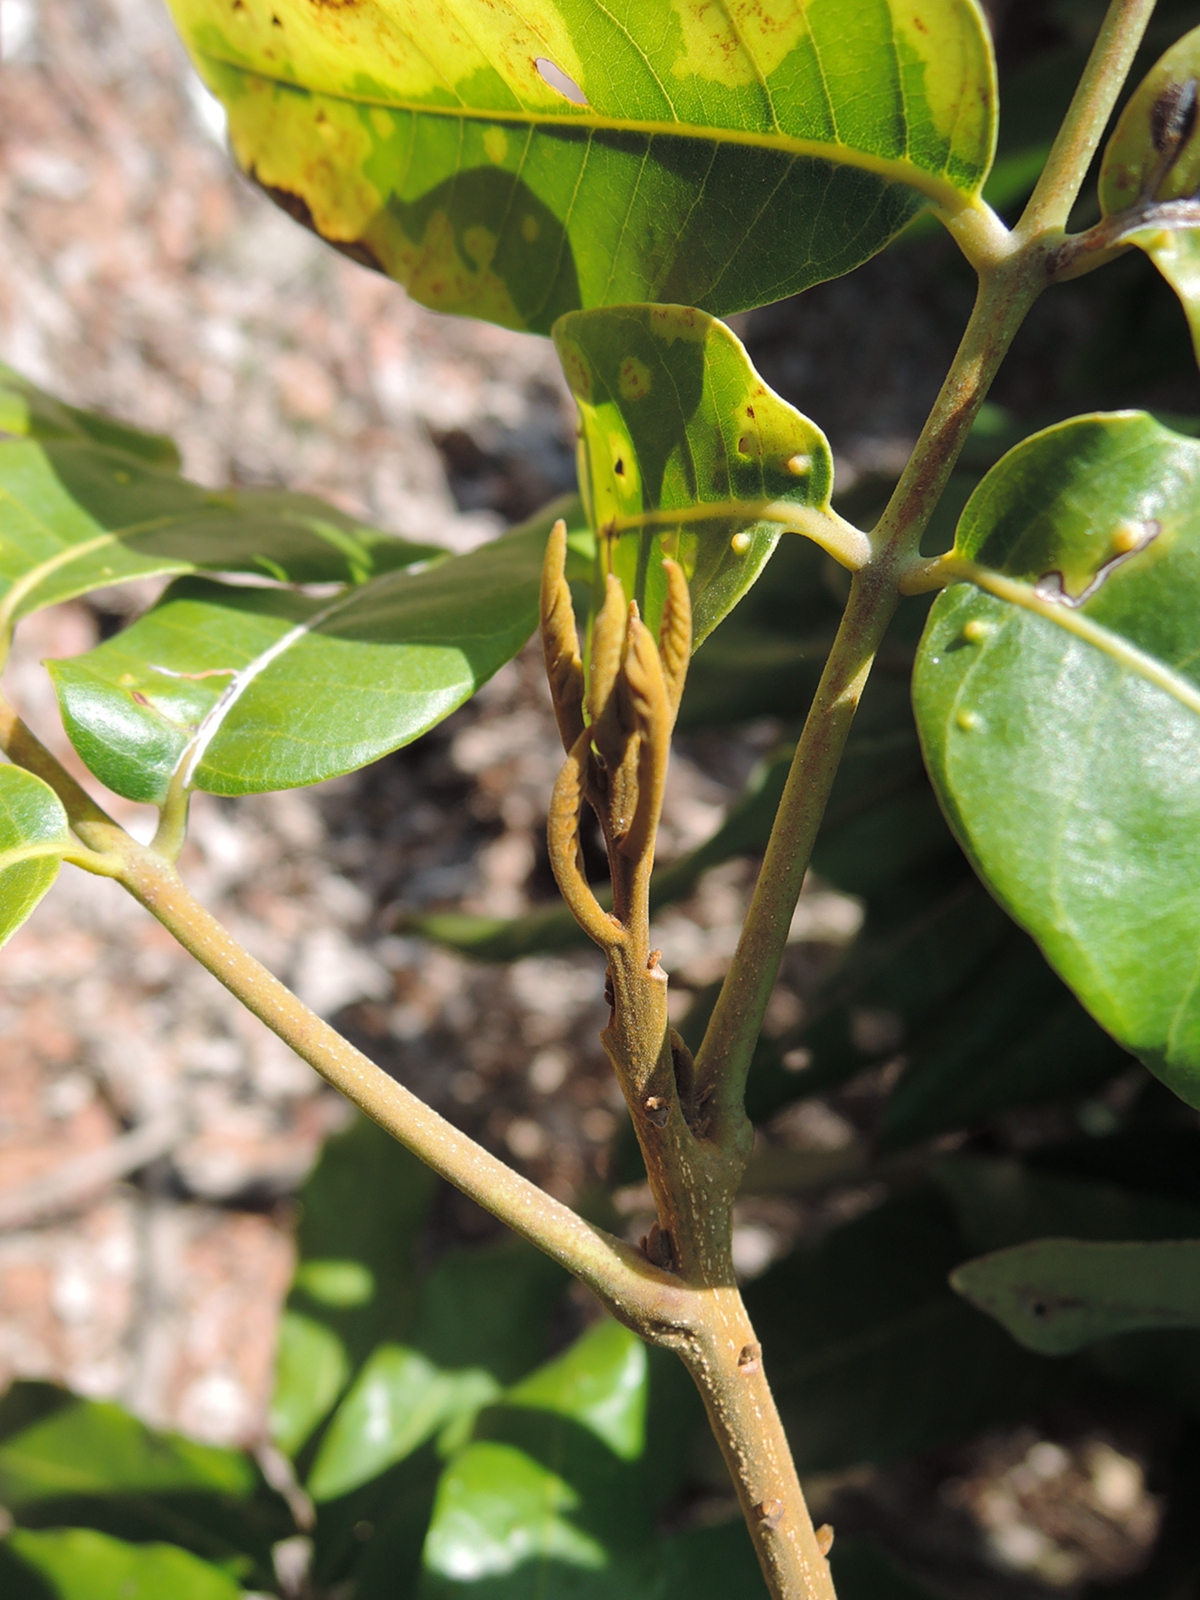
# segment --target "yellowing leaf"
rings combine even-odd
[[[435,0],[360,0],[350,5],[305,0],[172,0],[175,16],[204,79],[228,109],[231,143],[241,165],[285,208],[343,250],[397,278],[424,304],[544,333],[567,310],[650,299],[695,304],[719,314],[772,300],[853,268],[881,248],[921,209],[933,205],[951,220],[975,207],[994,143],[994,73],[988,34],[974,0],[609,0]]]

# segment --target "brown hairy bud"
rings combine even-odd
[[[690,593],[682,567],[675,560],[665,559],[663,564],[667,577],[667,594],[660,625],[659,649],[673,719],[677,713],[682,694],[691,652],[692,628]]]
[[[570,591],[565,574],[567,546],[566,522],[560,518],[554,524],[547,544],[542,575],[540,612],[542,647],[553,707],[564,748],[569,752],[583,730],[584,675]]]

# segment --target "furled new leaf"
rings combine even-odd
[[[207,570],[249,573],[278,581],[355,583],[446,554],[436,546],[413,544],[370,528],[311,495],[263,489],[208,490],[181,477],[171,441],[62,404],[0,366],[0,640],[21,616],[86,592],[139,577]]]
[[[390,573],[326,600],[277,588],[235,587],[198,579],[182,579],[136,624],[87,654],[50,665],[69,735],[87,764],[109,787],[131,798],[161,802],[172,784],[232,796],[305,785],[361,767],[418,737],[450,714],[525,643],[536,622],[541,558],[550,519],[541,517],[469,554],[414,573]]]
[[[724,323],[684,306],[631,305],[574,314],[555,324],[554,340],[580,416],[579,481],[589,521],[597,536],[600,589],[608,572],[616,572],[652,629],[657,628],[666,591],[662,557],[676,558],[687,573],[692,599],[694,644],[701,642],[754,581],[786,525],[840,550],[851,532],[829,509],[833,459],[822,431],[768,389],[755,372],[741,343]]]
[[[64,852],[71,844],[67,815],[59,799],[43,780],[17,766],[0,765],[0,944],[4,943],[23,923],[55,881]]]
[[[1141,1329],[1200,1327],[1200,1241],[1106,1242],[1048,1238],[994,1252],[961,1265],[951,1276],[951,1285],[967,1300],[999,1321],[1023,1346],[1047,1354],[1065,1354],[1111,1336]]]
[[[1186,312],[1200,360],[1200,136],[1197,114],[1200,103],[1200,31],[1198,27],[1179,40],[1159,61],[1131,96],[1107,146],[1100,174],[1100,197],[1103,214],[1120,224],[1118,238],[1143,248],[1178,294]]]
[[[866,261],[924,207],[935,206],[952,222],[973,207],[992,154],[996,114],[989,36],[974,0],[789,0],[766,9],[743,1],[720,8],[684,0],[539,0],[521,7],[484,0],[366,0],[349,8],[294,0],[173,0],[174,14],[201,74],[228,109],[231,142],[239,163],[286,209],[351,255],[399,279],[421,303],[543,333],[566,310],[653,299],[698,305],[719,314],[781,298]]]
[[[1200,446],[1137,412],[1074,419],[1028,439],[992,469],[966,506],[946,569],[957,581],[935,603],[922,641],[914,681],[914,702],[930,772],[955,831],[992,892],[1029,933],[1100,1024],[1191,1104],[1200,1104],[1200,693]]]
[[[15,1530],[6,1541],[17,1557],[50,1587],[41,1591],[57,1600],[164,1600],[241,1600],[243,1589],[229,1574],[170,1543],[130,1544],[86,1528],[67,1528],[43,1531]]]

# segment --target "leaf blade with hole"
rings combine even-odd
[[[449,0],[437,10],[379,0],[335,13],[290,0],[247,0],[231,12],[218,0],[175,0],[174,15],[201,75],[227,108],[231,142],[240,164],[287,210],[351,255],[391,274],[424,304],[543,333],[566,310],[650,299],[694,304],[720,314],[785,296],[867,260],[928,204],[955,216],[974,208],[994,144],[994,74],[987,30],[972,0],[801,0],[769,12],[745,4],[726,10],[655,0],[539,0],[535,6],[497,8],[482,0]]]
[[[555,342],[580,418],[579,479],[590,525],[597,534],[600,589],[606,573],[615,570],[652,630],[658,626],[666,590],[660,561],[669,555],[682,564],[691,589],[694,642],[698,645],[752,585],[788,523],[822,542],[835,542],[840,528],[829,507],[833,459],[821,430],[769,390],[755,372],[741,343],[725,324],[687,306],[631,305],[572,314],[555,323]]]
[[[1200,698],[1196,664],[1200,607],[1200,523],[1195,486],[1200,474],[1200,446],[1138,412],[1076,418],[1026,440],[989,472],[963,513],[949,571],[965,580],[944,591],[931,610],[914,677],[914,704],[930,774],[952,825],[984,881],[1106,1031],[1192,1104],[1200,1104],[1200,1012],[1195,953],[1200,944]]]

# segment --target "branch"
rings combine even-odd
[[[1015,232],[1026,239],[1043,232],[1063,231],[1154,11],[1155,0],[1112,0],[1084,71],[1046,163]]]

